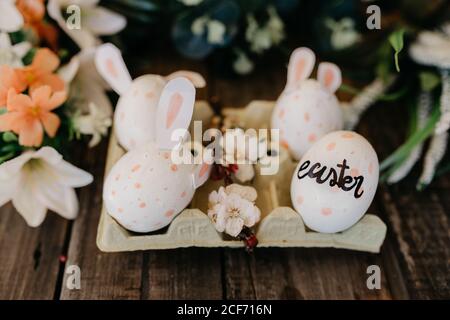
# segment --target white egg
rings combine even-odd
[[[299,160],[312,145],[327,133],[343,129],[343,115],[336,96],[331,92],[327,90],[317,80],[309,79],[299,83],[295,89],[283,93],[279,98],[272,114],[271,127],[280,130],[280,138],[281,144],[289,150],[294,158]]]
[[[177,214],[181,212],[191,201],[195,191],[192,174],[194,165],[181,164],[177,165],[172,162],[169,151],[160,151],[155,143],[149,143],[144,146],[132,150],[125,154],[113,167],[107,177],[104,186],[103,197],[107,212],[119,222],[126,229],[137,232],[151,232],[167,226]]]
[[[325,136],[310,148],[302,158],[293,174],[291,185],[291,198],[293,206],[303,219],[305,224],[312,230],[324,233],[333,233],[342,231],[347,229],[359,221],[366,212],[370,205],[376,192],[379,176],[379,165],[377,155],[370,143],[363,137],[355,132],[347,131],[336,131]]]
[[[134,80],[129,88],[119,99],[114,116],[114,126],[116,136],[121,146],[128,150],[141,146],[149,142],[155,141],[155,126],[156,112],[159,100],[163,87],[167,82],[163,77],[155,75],[144,75]]]

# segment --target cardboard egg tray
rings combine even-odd
[[[300,215],[291,208],[290,191],[290,181],[296,166],[285,149],[279,149],[279,170],[276,175],[266,176],[259,174],[260,168],[256,164],[255,169],[256,174],[251,184],[259,194],[255,204],[261,209],[261,220],[254,229],[259,242],[258,247],[330,247],[378,253],[386,235],[386,225],[376,216],[367,213],[359,222],[349,229],[343,232],[334,234],[323,234],[311,231],[305,226]],[[222,182],[209,180],[205,185],[198,189],[189,207],[181,212],[172,222],[169,226],[161,230],[147,234],[133,233],[120,226],[106,211],[103,207],[98,228],[97,245],[102,252],[113,252],[191,247],[243,247],[243,243],[217,231],[207,215],[208,197],[210,192],[219,188]],[[268,101],[253,101],[244,109],[225,109],[223,113],[228,118],[239,122],[246,128],[269,128],[270,117],[274,102]],[[113,133],[110,140],[106,168],[106,175],[117,160],[125,153],[119,145]],[[199,101],[195,105],[194,120],[202,120],[204,129],[211,119],[213,114],[207,102]]]

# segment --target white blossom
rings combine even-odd
[[[108,130],[112,123],[111,115],[107,113],[105,114],[103,109],[98,107],[96,104],[91,102],[89,105],[89,114],[84,114],[76,113],[72,118],[74,129],[78,132],[85,135],[92,135],[92,139],[89,143],[89,147],[94,147],[100,142],[102,137],[107,136]]]
[[[106,136],[109,128],[112,123],[112,106],[106,92],[109,87],[100,76],[97,71],[94,60],[96,48],[90,48],[81,51],[66,65],[59,70],[59,74],[64,81],[68,84],[69,92],[69,116],[72,120],[76,132],[86,135],[93,135],[88,146],[93,147],[99,143],[102,136]]]
[[[13,45],[12,46],[11,40],[8,34],[4,32],[0,32],[0,65],[8,65],[12,67],[22,67],[23,65],[22,59],[28,52],[31,48],[31,44],[28,42],[23,42]]]
[[[49,0],[47,6],[48,13],[58,24],[64,31],[81,49],[85,49],[97,46],[101,42],[98,36],[104,36],[116,34],[126,27],[126,20],[122,15],[100,6],[98,6],[99,0]],[[79,7],[81,12],[81,25],[79,29],[69,27],[64,16],[68,7],[72,5],[75,5]]]
[[[235,177],[241,182],[245,182],[249,181],[253,178],[255,173],[253,165],[261,156],[260,153],[264,151],[256,134],[249,133],[240,128],[233,129],[227,129],[225,133],[221,138],[220,143],[222,150],[222,157],[216,161],[226,166],[236,163],[238,168]]]
[[[95,58],[96,48],[91,48],[80,51],[77,55],[73,57],[69,63],[58,70],[59,76],[65,81],[69,88],[69,100],[75,104],[77,108],[84,112],[89,110],[89,104],[92,102],[102,109],[103,114],[112,114],[112,106],[106,92],[111,88],[100,75],[95,66]]]
[[[274,45],[278,44],[285,38],[284,25],[282,21],[279,17],[274,7],[269,7],[268,9],[269,19],[265,25],[261,27],[253,15],[249,14],[247,18],[246,40],[250,43],[250,47],[253,52],[260,54],[265,51],[269,49]]]
[[[412,58],[418,63],[429,66],[437,67],[441,73],[442,81],[442,93],[440,102],[441,118],[436,126],[436,135],[439,135],[446,131],[450,128],[450,55],[450,43],[449,24],[443,26],[443,32],[439,31],[424,31],[420,33],[415,43],[411,47],[409,52]]]
[[[251,227],[255,225],[260,219],[261,214],[259,208],[255,206],[254,202],[256,199],[256,190],[251,187],[246,187],[235,184],[225,187],[220,187],[218,191],[213,191],[209,196],[209,204],[208,215],[212,220],[217,231],[226,233],[236,238],[242,230],[244,226]]]
[[[194,35],[199,36],[203,35],[205,32],[209,18],[206,16],[202,16],[197,18],[193,21],[193,22],[191,26],[191,31]]]
[[[254,67],[253,63],[244,52],[240,51],[239,51],[236,59],[233,63],[233,68],[235,72],[239,74],[244,75],[248,74],[253,71]]]
[[[91,183],[93,178],[90,174],[82,170],[63,160],[62,156],[54,149],[50,147],[43,147],[37,151],[28,151],[19,156],[0,165],[0,206],[10,201],[29,226],[37,227],[44,221],[47,210],[52,210],[67,219],[75,219],[78,213],[78,202],[74,188],[81,187]]]
[[[223,44],[226,31],[226,27],[225,26],[221,21],[217,20],[210,20],[207,25],[208,27],[208,32],[207,41],[212,44]]]
[[[198,5],[204,1],[202,0],[177,0],[179,1],[185,5],[188,6],[194,6]]]
[[[207,32],[207,39],[208,43],[213,44],[223,44],[226,31],[226,27],[221,21],[212,19],[205,15],[197,18],[193,22],[191,26],[191,32],[197,36],[201,36]]]
[[[393,172],[389,177],[387,181],[390,185],[398,182],[408,175],[408,174],[420,158],[423,150],[423,142],[415,147],[410,153],[407,158],[402,165]],[[432,100],[431,93],[423,90],[419,96],[418,102],[417,123],[417,130],[421,130],[425,125],[429,115],[431,108],[432,104]]]
[[[332,47],[337,50],[345,49],[352,46],[356,43],[361,40],[361,36],[355,29],[355,24],[353,19],[347,17],[337,21],[331,18],[327,18],[325,21],[325,25],[331,30],[331,35],[330,39]]]
[[[440,162],[444,156],[447,148],[448,138],[448,131],[438,135],[435,134],[432,139],[428,150],[425,156],[424,163],[424,167],[421,175],[419,179],[418,188],[420,189],[427,185],[431,182],[434,177],[437,166]]]
[[[15,0],[0,0],[0,32],[5,32],[10,33],[18,31],[23,27],[24,21],[23,17],[19,11],[16,7]]]

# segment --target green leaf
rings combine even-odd
[[[440,112],[439,108],[435,108],[423,129],[418,131],[414,134],[399,148],[392,154],[382,162],[380,166],[380,170],[385,170],[395,164],[402,160],[410,153],[413,148],[433,134],[436,124],[440,117]]]
[[[3,141],[8,142],[6,143],[10,142],[14,142],[18,140],[16,135],[12,132],[4,132],[2,137]]]
[[[437,87],[440,84],[441,80],[439,76],[432,72],[425,71],[420,73],[419,72],[419,77],[422,90],[427,91],[431,91]]]
[[[388,94],[384,94],[379,96],[378,99],[380,101],[389,102],[391,101],[395,101],[402,97],[407,93],[409,89],[408,86],[404,86],[404,87],[399,90],[399,91]]]
[[[354,95],[360,94],[361,90],[352,86],[345,84],[341,84],[340,88],[339,89],[340,91]]]
[[[403,50],[404,46],[404,39],[405,29],[402,28],[392,33],[389,37],[389,42],[393,48],[395,52],[394,59],[395,57],[395,63],[397,72],[400,72],[399,59],[399,53]]]
[[[1,155],[0,158],[0,164],[1,164],[6,161],[14,157],[15,153],[13,152],[11,152],[4,155]]]

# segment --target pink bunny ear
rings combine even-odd
[[[132,81],[131,77],[123,60],[120,50],[112,44],[108,43],[98,47],[95,57],[95,63],[98,71],[103,78],[107,81],[114,91],[120,95],[124,94],[130,86]]]
[[[163,89],[158,105],[156,121],[156,136],[157,143],[161,149],[167,149],[169,150],[178,145],[181,141],[172,138],[172,134],[178,134],[177,130],[183,130],[187,131],[192,117],[195,100],[195,89],[192,83],[185,78],[175,78],[168,82]]]
[[[203,185],[209,178],[212,169],[212,165],[211,165],[207,163],[202,163],[204,164],[197,165],[197,166],[193,174],[193,180],[194,188],[196,189]]]
[[[341,86],[342,82],[342,77],[340,69],[338,66],[332,63],[324,62],[319,65],[318,72],[318,81],[326,88],[332,93],[333,93]]]
[[[196,165],[193,174],[193,184],[195,189],[196,189],[205,183],[208,179],[210,175],[212,169],[212,165],[214,162],[213,149],[203,148],[201,144],[198,144],[196,148],[197,152],[201,157],[201,163]]]
[[[206,82],[202,75],[198,73],[184,70],[180,70],[170,74],[166,77],[167,81],[178,77],[184,77],[191,81],[196,88],[202,88],[206,86]]]
[[[288,68],[288,74],[287,87],[290,87],[308,78],[311,74],[314,68],[315,62],[315,56],[314,52],[310,49],[305,47],[302,47],[295,50],[291,55]]]

